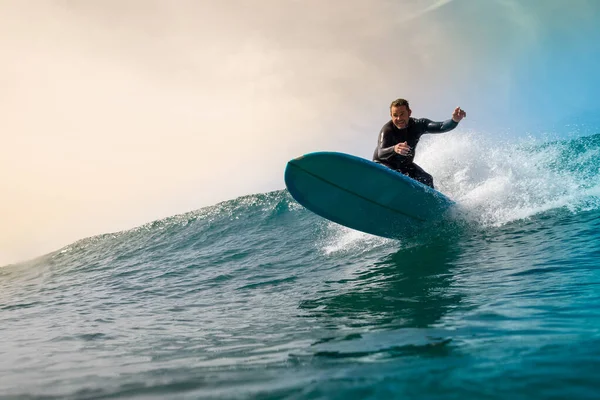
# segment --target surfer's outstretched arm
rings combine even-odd
[[[455,128],[462,119],[466,117],[466,113],[461,107],[456,107],[452,115],[451,119],[441,122],[434,122],[430,120],[426,119],[419,120],[424,126],[424,132],[433,133],[442,133],[447,132]]]
[[[450,131],[454,129],[459,123],[451,119],[441,122],[436,122],[426,119],[422,119],[425,126],[424,128],[425,132],[430,133],[442,133]]]

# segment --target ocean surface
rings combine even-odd
[[[298,205],[285,190],[249,195],[117,233],[87,238],[31,261],[0,267],[0,399],[213,399],[391,399],[600,399],[600,135],[560,140],[526,139],[507,144],[467,133],[425,137],[415,160],[435,177],[437,188],[456,201],[461,210],[455,219],[417,236],[398,241],[369,236],[328,222]]]

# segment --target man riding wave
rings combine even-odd
[[[404,99],[397,99],[390,104],[390,115],[392,119],[383,126],[379,134],[378,143],[373,156],[373,161],[397,171],[433,188],[433,177],[413,162],[416,148],[421,136],[426,133],[441,133],[453,130],[462,119],[466,117],[466,112],[459,107],[455,108],[451,119],[441,122],[434,122],[426,118],[416,119],[411,117],[411,111],[408,101]]]

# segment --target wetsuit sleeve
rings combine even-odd
[[[422,119],[423,126],[424,132],[422,133],[442,133],[450,131],[457,127],[458,123],[451,119],[441,122],[436,122],[426,119]]]
[[[394,157],[396,154],[394,150],[395,145],[394,140],[392,133],[383,128],[379,135],[377,149],[377,155],[378,159],[383,160],[388,160]]]

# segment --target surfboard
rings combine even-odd
[[[336,152],[313,152],[291,160],[286,165],[284,176],[285,184],[292,197],[300,204],[314,213],[329,220],[352,229],[387,238],[399,239],[423,229],[442,220],[447,212],[455,203],[442,193],[404,175],[372,161],[348,154]]]

